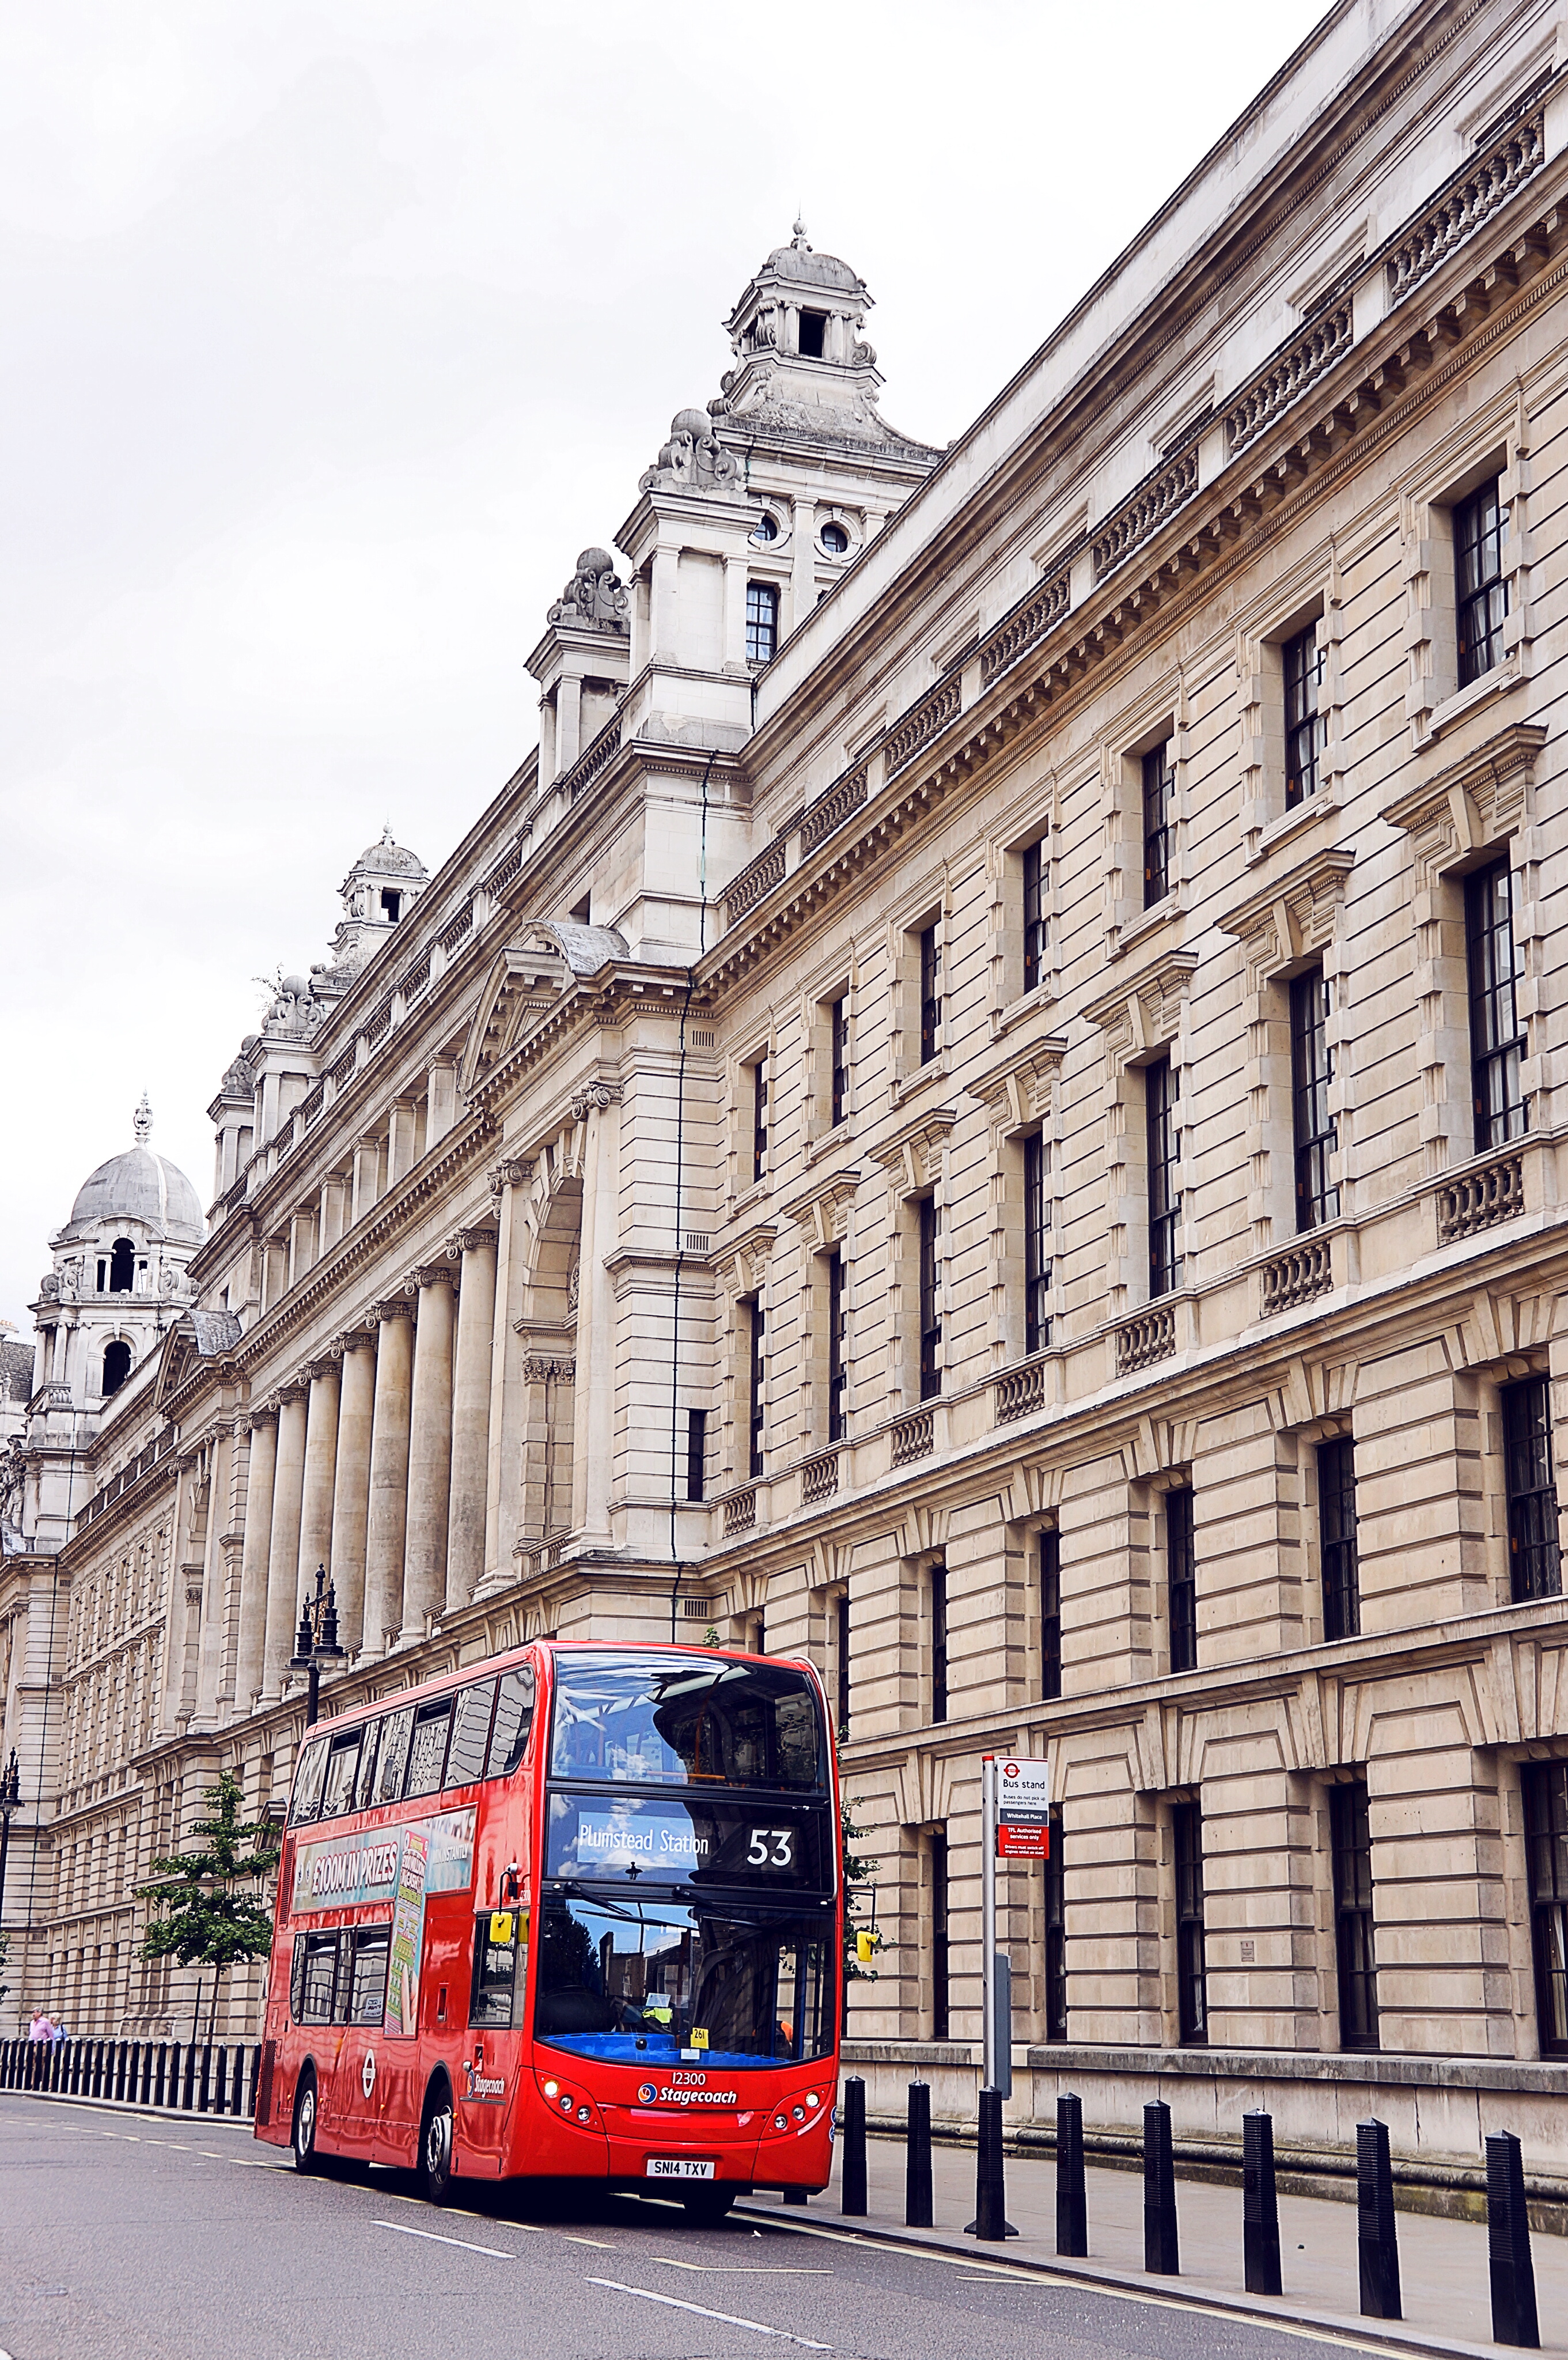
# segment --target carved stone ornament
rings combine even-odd
[[[596,1079],[573,1093],[571,1102],[571,1114],[574,1120],[583,1120],[590,1109],[604,1109],[623,1100],[623,1088],[620,1083]]]
[[[534,1160],[519,1155],[509,1155],[500,1158],[488,1175],[488,1185],[491,1195],[498,1201],[507,1187],[525,1185],[533,1179],[535,1168]]]
[[[495,1229],[487,1225],[475,1225],[463,1227],[455,1232],[452,1246],[459,1252],[463,1253],[495,1248],[497,1242],[497,1234]]]
[[[1544,726],[1520,722],[1510,725],[1382,810],[1380,818],[1412,836],[1419,890],[1430,890],[1439,876],[1479,848],[1506,841],[1523,823],[1535,759],[1548,737]]]
[[[574,1254],[568,1273],[567,1288],[567,1312],[569,1317],[574,1316],[579,1308],[581,1291],[581,1254]]]
[[[528,1382],[553,1382],[573,1383],[575,1376],[575,1361],[572,1359],[558,1359],[530,1356],[524,1360],[523,1371],[524,1381]]]
[[[832,1174],[812,1186],[810,1191],[793,1199],[786,1208],[789,1217],[803,1230],[812,1250],[822,1251],[847,1238],[854,1205],[862,1175],[857,1167]]]
[[[411,1318],[413,1315],[412,1300],[408,1293],[399,1293],[378,1300],[370,1306],[373,1316],[382,1322],[398,1318]]]
[[[994,1119],[1007,1135],[1032,1128],[1048,1119],[1067,1043],[1064,1035],[1050,1034],[1027,1043],[969,1085],[970,1092],[988,1108]]]
[[[454,1288],[456,1284],[456,1274],[452,1264],[442,1261],[415,1266],[403,1284],[406,1294],[438,1285]]]
[[[723,1283],[735,1295],[759,1294],[766,1286],[773,1244],[779,1230],[774,1223],[760,1223],[744,1232],[714,1263]]]
[[[1115,1074],[1127,1064],[1174,1041],[1179,1031],[1181,1009],[1199,957],[1196,952],[1173,950],[1084,1010],[1084,1014],[1104,1033],[1107,1063]]]
[[[1246,952],[1248,992],[1256,997],[1269,981],[1328,946],[1332,941],[1355,855],[1350,848],[1330,847],[1321,850],[1249,898],[1218,921],[1221,929],[1240,940]]]
[[[624,636],[629,632],[630,595],[615,573],[610,552],[593,546],[579,554],[574,574],[565,586],[560,599],[548,609],[548,622],[566,628]]]
[[[334,1341],[332,1349],[342,1354],[365,1348],[374,1348],[376,1338],[375,1330],[369,1328],[356,1327],[343,1332]]]
[[[920,1114],[874,1152],[875,1159],[886,1170],[894,1185],[909,1194],[936,1185],[941,1179],[941,1158],[958,1115],[953,1107],[939,1107]]]
[[[275,1404],[259,1404],[249,1410],[239,1422],[242,1430],[249,1435],[264,1427],[276,1425],[277,1419],[277,1409]]]
[[[654,464],[639,479],[639,491],[678,492],[738,497],[743,486],[739,461],[723,447],[713,433],[711,419],[704,410],[688,408],[677,412],[671,422],[670,435]]]

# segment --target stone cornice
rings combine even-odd
[[[1326,947],[1333,936],[1356,856],[1353,847],[1322,847],[1215,921],[1220,930],[1240,940],[1245,946],[1250,986],[1255,992],[1272,976],[1288,973],[1294,966]]]
[[[1152,1053],[1176,1038],[1181,1006],[1200,958],[1195,951],[1173,949],[1160,955],[1138,972],[1119,980],[1116,988],[1090,1003],[1083,1011],[1085,1020],[1105,1034],[1107,1055],[1118,1065]]]
[[[1009,1132],[1022,1130],[1044,1119],[1054,1083],[1066,1053],[1067,1040],[1064,1034],[1050,1033],[1022,1043],[966,1084],[969,1092],[987,1107],[995,1120],[999,1119]]]
[[[941,1157],[958,1118],[955,1108],[942,1106],[927,1109],[899,1126],[892,1134],[869,1150],[872,1160],[885,1171],[893,1185],[910,1194],[936,1184],[941,1177]]]
[[[1424,865],[1444,866],[1471,851],[1504,839],[1522,822],[1527,789],[1533,784],[1533,765],[1549,735],[1545,726],[1515,721],[1431,775],[1379,811],[1383,821],[1417,839],[1418,858]]]
[[[863,1175],[858,1167],[849,1167],[822,1175],[784,1205],[784,1214],[806,1234],[809,1242],[820,1251],[844,1239],[850,1215]]]

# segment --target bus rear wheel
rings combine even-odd
[[[453,2117],[450,2092],[442,2083],[432,2091],[428,2100],[420,2140],[418,2168],[421,2191],[427,2202],[438,2205],[446,2202],[451,2192],[452,2174]]]
[[[318,2174],[323,2167],[316,2145],[319,2113],[318,2091],[313,2070],[308,2066],[301,2076],[295,2103],[292,2143],[296,2170],[303,2174]]]
[[[722,2187],[705,2186],[683,2191],[681,2200],[688,2223],[695,2226],[715,2225],[727,2217],[735,2203],[737,2191]]]

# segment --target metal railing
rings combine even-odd
[[[245,2119],[254,2118],[262,2053],[260,2045],[76,2039],[46,2043],[17,2037],[0,2045],[0,2090],[77,2098]]]

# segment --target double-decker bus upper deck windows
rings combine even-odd
[[[305,1748],[295,1780],[289,1815],[289,1825],[297,1825],[314,1820],[318,1816],[328,1756],[328,1743],[323,1737],[313,1741]]]
[[[611,1657],[558,1656],[551,1771],[556,1777],[649,1784],[705,1784],[821,1790],[826,1777],[821,1703],[804,1674],[781,1666],[670,1659],[641,1664]]]
[[[362,1810],[369,1808],[376,1800],[379,1743],[384,1722],[378,1719],[365,1724],[355,1790],[355,1808]]]
[[[376,1797],[377,1804],[388,1804],[397,1801],[401,1796],[414,1720],[414,1707],[408,1706],[389,1713],[383,1723]]]
[[[356,1774],[360,1758],[363,1731],[357,1727],[333,1740],[330,1747],[320,1815],[324,1819],[342,1815],[354,1808]]]
[[[514,1908],[482,1911],[476,1916],[474,1948],[474,1970],[469,2018],[470,2027],[491,2029],[508,2028],[512,2024],[521,1914]]]
[[[294,2019],[301,2024],[324,2024],[332,2022],[339,1953],[339,1932],[334,1931],[298,1935],[294,1946],[291,2000]]]
[[[389,1958],[390,1927],[358,1928],[353,1938],[352,1974],[348,1986],[346,2020],[353,2025],[379,2026],[384,2017]]]
[[[452,1718],[453,1697],[449,1694],[418,1708],[409,1754],[405,1795],[415,1798],[439,1791],[443,1784],[443,1771]]]
[[[536,1678],[533,1664],[526,1663],[502,1675],[485,1775],[489,1778],[514,1775],[521,1765],[530,1734],[535,1708]]]
[[[483,1778],[496,1684],[493,1678],[466,1687],[458,1694],[444,1781],[448,1788],[466,1786]]]

